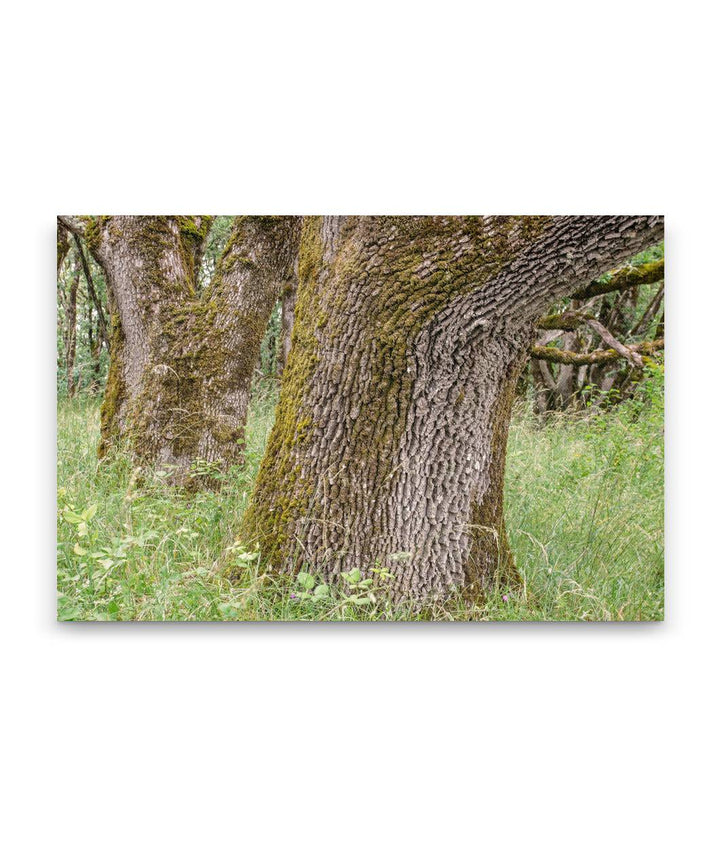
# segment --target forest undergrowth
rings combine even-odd
[[[505,497],[508,534],[523,584],[521,592],[497,590],[482,604],[467,604],[459,597],[443,603],[392,603],[387,594],[388,576],[380,556],[372,566],[348,573],[341,586],[326,586],[312,567],[289,579],[268,573],[253,546],[234,542],[272,424],[277,390],[267,381],[257,384],[248,421],[246,464],[221,475],[197,462],[197,476],[216,478],[217,490],[188,494],[168,485],[165,471],[139,472],[122,451],[98,462],[99,402],[89,397],[58,401],[58,620],[225,621],[308,620],[561,621],[654,621],[663,618],[663,383],[660,369],[651,371],[633,398],[616,406],[554,415],[541,426],[527,401],[517,400],[509,437]],[[230,582],[227,567],[232,566],[236,580]]]

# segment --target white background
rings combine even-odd
[[[413,853],[568,854],[709,853],[717,843],[717,752],[718,478],[717,455],[718,242],[717,25],[707,2],[374,2],[36,2],[8,4],[3,11],[2,110],[3,481],[2,618],[2,836],[7,854],[322,854]],[[667,620],[663,625],[429,626],[57,626],[54,620],[54,218],[57,213],[665,213],[667,226],[668,312]]]

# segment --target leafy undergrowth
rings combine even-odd
[[[289,580],[266,573],[258,554],[233,540],[272,424],[275,392],[264,387],[256,392],[249,421],[246,465],[217,479],[218,490],[189,496],[169,486],[162,470],[150,475],[134,470],[126,455],[116,454],[99,464],[95,455],[99,432],[98,403],[86,400],[60,401],[58,412],[58,619],[63,620],[228,621],[243,620],[396,620],[485,621],[658,620],[663,618],[663,414],[662,377],[659,371],[651,375],[634,400],[600,412],[560,416],[540,428],[523,402],[517,404],[509,440],[506,491],[507,524],[513,551],[525,584],[521,593],[497,591],[482,606],[468,605],[459,599],[422,606],[392,604],[386,594],[390,580],[381,563],[349,573],[340,586],[329,586],[310,572]],[[218,569],[230,560],[239,579],[232,583]],[[207,476],[207,469],[199,463],[197,474]]]

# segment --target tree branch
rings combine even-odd
[[[548,347],[534,346],[531,350],[531,356],[535,359],[575,366],[590,365],[606,365],[625,358],[615,349],[599,350],[582,354]],[[627,349],[638,355],[649,356],[664,348],[664,339],[657,339],[653,341],[644,342],[631,346]]]
[[[107,324],[101,302],[94,287],[92,277],[86,257],[83,250],[81,242],[77,234],[73,233],[73,237],[76,245],[88,291],[97,312],[98,316],[100,334],[108,350],[110,346],[107,328]]]
[[[586,287],[576,292],[571,296],[575,299],[583,300],[593,297],[643,284],[651,284],[664,279],[664,258],[659,260],[636,266],[625,266],[612,271],[609,279],[605,282],[595,280]]]
[[[58,215],[57,220],[62,226],[76,236],[84,239],[86,231],[86,218],[76,216],[62,215]]]
[[[581,313],[569,311],[568,312],[549,315],[542,318],[537,322],[537,328],[543,330],[551,330],[574,331],[586,321],[587,317]]]
[[[641,368],[643,364],[642,358],[638,353],[634,352],[614,337],[607,328],[594,318],[586,318],[585,323],[595,331],[605,343],[620,354],[623,358],[636,367]]]
[[[646,332],[655,316],[659,310],[664,298],[664,285],[661,285],[646,309],[642,317],[631,331],[630,335],[642,335]]]
[[[585,324],[595,331],[603,341],[629,362],[638,368],[642,366],[642,361],[641,357],[619,341],[610,331],[593,316],[579,312],[569,311],[561,314],[547,316],[538,322],[538,328],[548,330],[575,331],[580,325]]]

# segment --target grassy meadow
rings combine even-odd
[[[272,423],[276,390],[263,384],[256,389],[248,425],[246,465],[217,478],[217,490],[188,495],[166,485],[163,472],[139,473],[121,452],[99,463],[95,455],[99,434],[99,403],[93,399],[60,400],[58,407],[58,620],[218,621],[223,620],[352,620],[619,621],[660,620],[663,616],[663,404],[661,370],[650,375],[633,400],[611,408],[555,416],[541,427],[524,400],[517,401],[509,440],[506,482],[506,513],[510,541],[525,585],[521,593],[497,591],[481,606],[461,602],[393,605],[385,595],[385,575],[379,563],[348,580],[341,588],[319,586],[310,568],[293,580],[268,574],[252,545],[237,544],[234,539]],[[235,567],[236,583],[220,570],[229,564]]]

